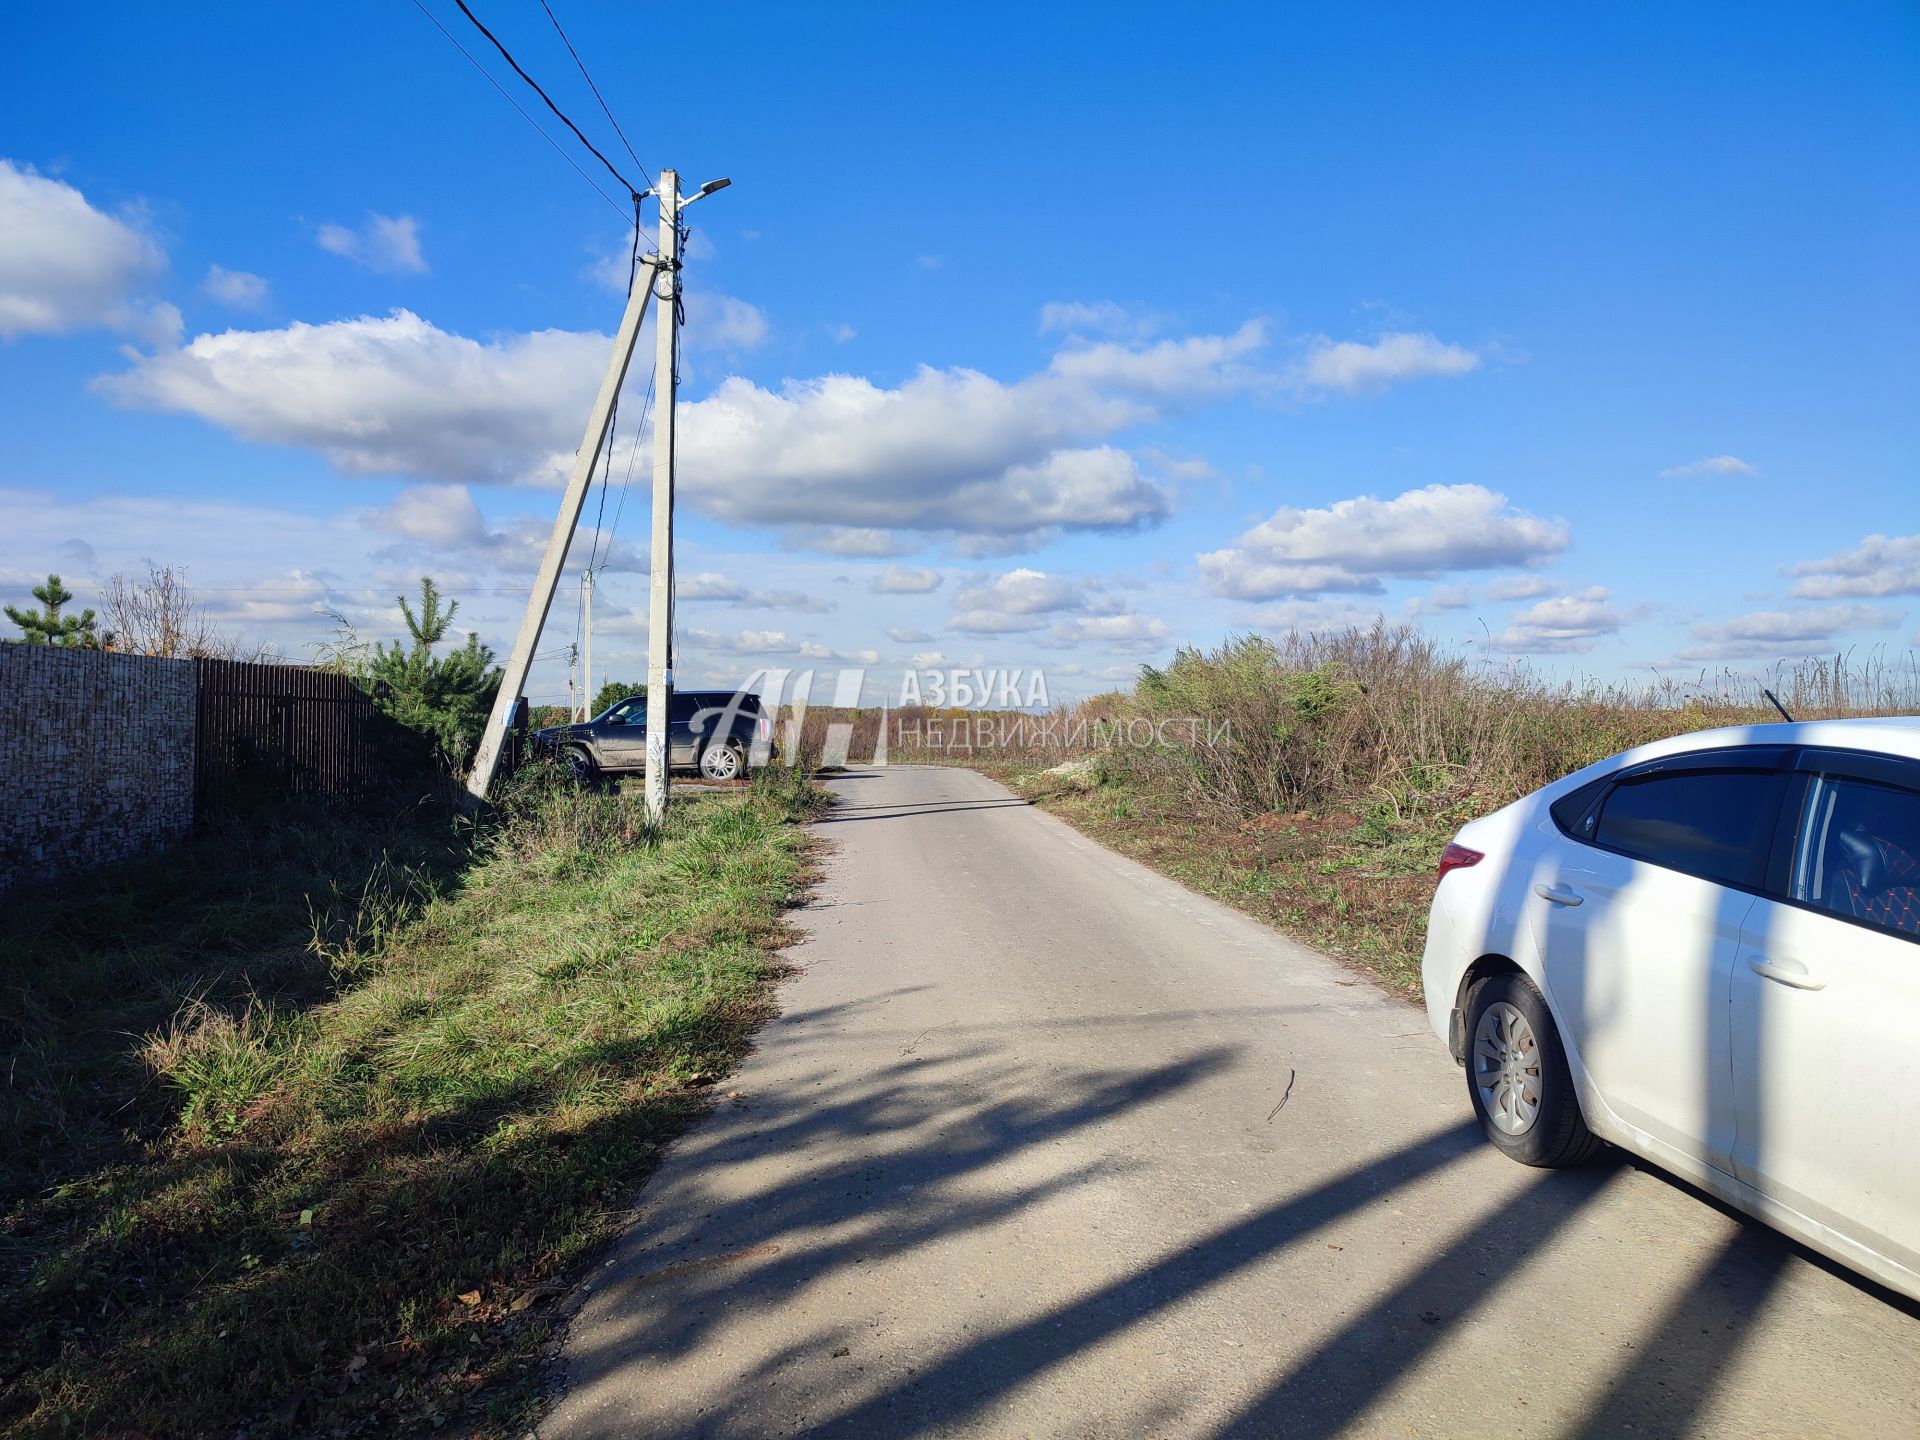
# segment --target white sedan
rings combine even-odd
[[[1462,829],[1442,856],[1422,969],[1430,1022],[1466,1069],[1470,1101],[1490,1141],[1514,1159],[1539,1167],[1579,1163],[1607,1140],[1650,1160],[1842,1263],[1915,1299],[1920,1296],[1920,718],[1769,724],[1676,737],[1595,764]]]

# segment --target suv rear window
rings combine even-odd
[[[1592,840],[1600,845],[1661,866],[1720,883],[1756,888],[1764,879],[1783,781],[1781,773],[1758,770],[1659,772],[1615,785],[1602,804]]]

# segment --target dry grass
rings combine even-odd
[[[1434,857],[1457,825],[1608,755],[1676,733],[1779,719],[1761,691],[1771,687],[1798,719],[1920,712],[1920,674],[1912,657],[1851,663],[1844,657],[1780,669],[1764,679],[1727,673],[1636,685],[1551,682],[1522,667],[1491,669],[1406,627],[1381,627],[1319,636],[1243,637],[1210,652],[1183,649],[1165,669],[1145,668],[1132,692],[1098,697],[1053,718],[1053,742],[1010,752],[942,750],[928,758],[983,764],[1090,834],[1186,883],[1365,965],[1402,991],[1415,987]],[[1112,739],[1151,728],[1170,741],[1134,747]]]

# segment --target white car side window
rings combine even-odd
[[[1920,793],[1843,776],[1817,775],[1810,781],[1789,889],[1793,899],[1884,930],[1920,940]]]

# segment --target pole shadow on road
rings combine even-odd
[[[1231,1066],[1236,1054],[1228,1048],[1202,1050],[1175,1064],[1059,1077],[1029,1097],[971,1104],[928,1080],[925,1058],[907,1057],[881,1074],[848,1079],[823,1071],[784,1096],[749,1100],[754,1112],[718,1116],[692,1164],[646,1202],[657,1223],[655,1242],[622,1259],[600,1288],[621,1317],[571,1362],[571,1388],[591,1386],[615,1369],[675,1361],[715,1342],[729,1319],[825,1281],[843,1267],[877,1262],[1005,1221],[1068,1190],[1122,1173],[1130,1162],[1112,1157],[1022,1186],[970,1187],[951,1183],[1136,1106],[1163,1101]],[[1458,1162],[1485,1143],[1466,1122],[1361,1165],[1013,1327],[967,1338],[882,1393],[848,1396],[804,1362],[868,1337],[844,1325],[796,1335],[730,1390],[718,1411],[659,1415],[649,1431],[714,1434],[755,1429],[770,1384],[807,1409],[809,1432],[905,1436],[978,1421],[999,1399],[1076,1356]],[[1221,1434],[1331,1435],[1361,1415],[1458,1325],[1507,1291],[1518,1270],[1588,1208],[1620,1167],[1619,1162],[1540,1177],[1323,1343],[1217,1430]],[[1743,1230],[1652,1329],[1584,1433],[1599,1435],[1636,1421],[1660,1433],[1684,1429],[1741,1338],[1735,1319],[1758,1309],[1787,1254],[1780,1242]],[[823,1157],[774,1187],[714,1204],[701,1179],[773,1154],[798,1151]],[[837,1160],[889,1135],[913,1140],[879,1157]],[[961,1067],[994,1052],[969,1044],[937,1061]],[[1684,1375],[1668,1357],[1675,1343],[1686,1352]],[[757,1255],[746,1265],[714,1262],[713,1256]]]

